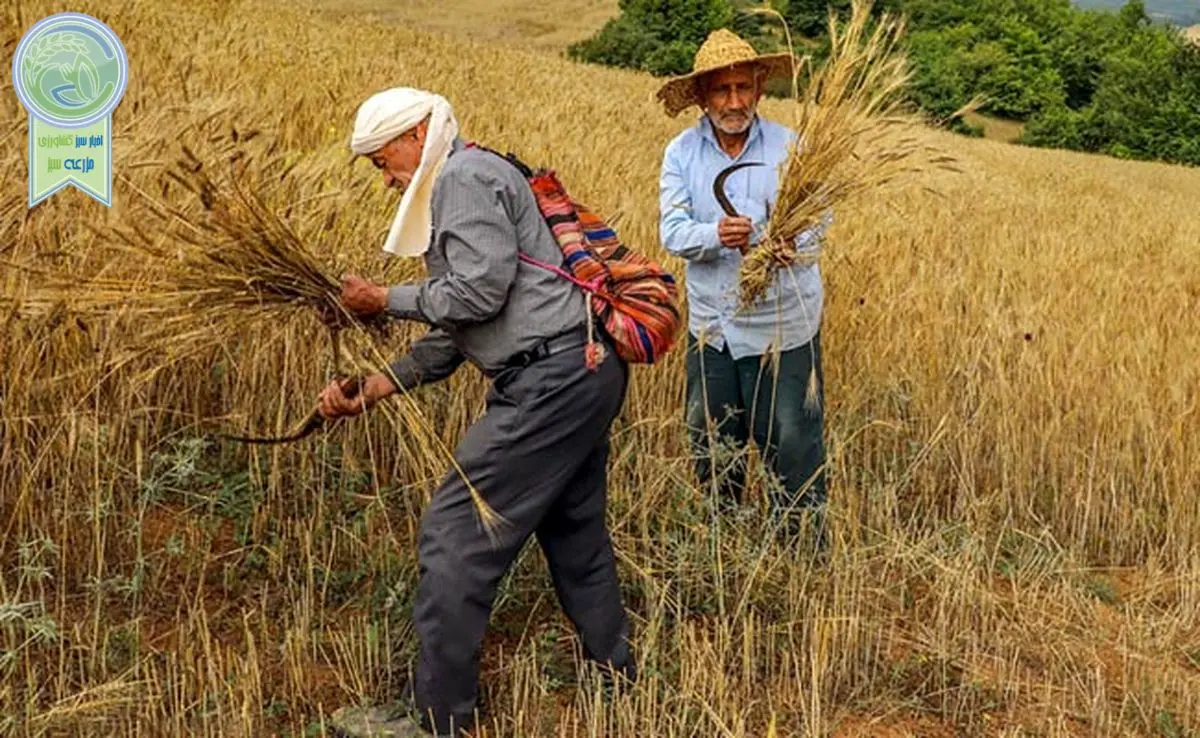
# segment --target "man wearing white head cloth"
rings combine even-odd
[[[358,110],[351,149],[375,162],[387,185],[404,191],[383,247],[391,254],[424,257],[428,279],[386,288],[353,276],[344,279],[341,301],[349,310],[364,317],[380,314],[425,323],[431,327],[388,371],[368,377],[359,396],[350,401],[334,382],[321,393],[321,413],[328,419],[360,413],[389,395],[449,377],[463,362],[471,362],[492,380],[485,415],[471,427],[454,452],[458,468],[443,479],[421,521],[414,626],[420,644],[414,675],[400,704],[391,707],[340,710],[333,723],[341,735],[452,735],[473,727],[478,704],[478,660],[497,585],[530,535],[536,535],[547,560],[559,600],[580,634],[586,654],[601,665],[604,677],[635,678],[636,667],[628,645],[628,621],[621,598],[605,516],[609,431],[626,395],[627,367],[610,347],[596,372],[585,366],[586,318],[584,295],[570,282],[522,260],[520,254],[560,267],[563,256],[521,171],[501,157],[463,143],[450,105],[440,95],[401,87],[373,95]],[[462,474],[504,520],[493,542],[482,528]]]

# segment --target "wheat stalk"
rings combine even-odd
[[[158,358],[135,382],[144,383],[173,363],[237,341],[250,323],[262,320],[280,321],[311,308],[331,326],[334,362],[352,374],[363,374],[387,363],[375,345],[369,347],[372,362],[357,362],[341,347],[338,332],[352,326],[379,336],[388,325],[384,316],[363,321],[350,314],[339,301],[340,282],[324,272],[318,259],[286,222],[243,182],[251,158],[239,143],[249,140],[236,132],[217,153],[229,163],[223,177],[183,145],[181,158],[163,174],[165,179],[179,184],[194,194],[201,207],[197,212],[166,204],[142,193],[154,216],[148,226],[138,223],[113,228],[91,227],[112,254],[143,265],[145,277],[131,276],[78,278],[72,274],[28,267],[24,269],[42,278],[16,305],[18,315],[43,317],[68,312],[79,315],[137,317],[145,327],[106,363],[109,372],[152,354]],[[505,520],[490,508],[468,479],[468,489],[488,533]],[[260,173],[277,169],[278,160],[261,165]],[[399,419],[388,413],[394,425]]]
[[[224,343],[251,323],[262,320],[278,321],[311,309],[339,328],[358,322],[339,303],[340,282],[324,271],[319,260],[280,215],[267,206],[254,190],[262,183],[246,183],[247,163],[252,159],[243,145],[255,136],[234,131],[218,151],[228,168],[202,162],[186,145],[181,146],[182,156],[163,173],[164,192],[175,182],[196,196],[189,206],[165,203],[135,188],[148,207],[150,218],[112,227],[88,224],[111,264],[129,261],[143,265],[142,273],[81,278],[70,271],[14,265],[38,277],[18,307],[24,316],[46,314],[66,303],[76,315],[117,315],[152,319],[139,321],[146,328],[126,344],[132,349],[113,361],[122,362],[151,352],[160,357],[155,370]],[[274,175],[279,161],[264,162],[257,171]],[[365,324],[381,330],[381,319]]]
[[[794,245],[798,236],[817,224],[830,209],[862,193],[880,188],[903,176],[935,168],[957,171],[954,158],[925,143],[919,132],[929,121],[908,107],[904,95],[913,73],[899,44],[905,30],[905,20],[884,14],[868,36],[867,29],[871,14],[872,0],[853,0],[851,19],[843,30],[832,11],[828,22],[831,51],[826,62],[814,70],[803,94],[797,92],[799,67],[793,79],[797,134],[784,165],[778,195],[760,243],[743,261],[739,280],[741,308],[746,308],[760,300],[781,267],[814,265],[821,255],[820,243],[800,250]],[[953,115],[957,116],[974,106],[974,102]]]

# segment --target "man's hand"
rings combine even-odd
[[[340,380],[334,380],[319,395],[319,412],[327,420],[333,420],[341,417],[357,415],[372,407],[380,401],[395,392],[396,388],[388,376],[382,373],[377,373],[366,377],[358,394],[352,399],[346,397],[342,390]]]
[[[361,318],[371,318],[384,311],[387,307],[388,291],[386,286],[378,285],[355,275],[349,275],[343,278],[340,300],[347,310]]]
[[[749,247],[751,234],[753,230],[752,220],[748,217],[724,217],[719,221],[717,230],[720,241],[725,247],[737,249],[744,253]]]

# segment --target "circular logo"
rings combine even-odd
[[[72,128],[90,125],[110,115],[124,94],[128,76],[128,63],[125,50],[115,33],[105,24],[92,16],[80,13],[67,12],[53,15],[38,22],[24,36],[18,45],[13,60],[14,86],[19,99],[29,114],[55,126]]]

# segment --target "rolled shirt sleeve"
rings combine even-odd
[[[692,215],[692,201],[677,148],[672,145],[666,148],[660,175],[660,237],[666,251],[686,260],[698,262],[711,261],[722,257],[724,248],[720,241],[716,222],[704,223],[696,221]]]

